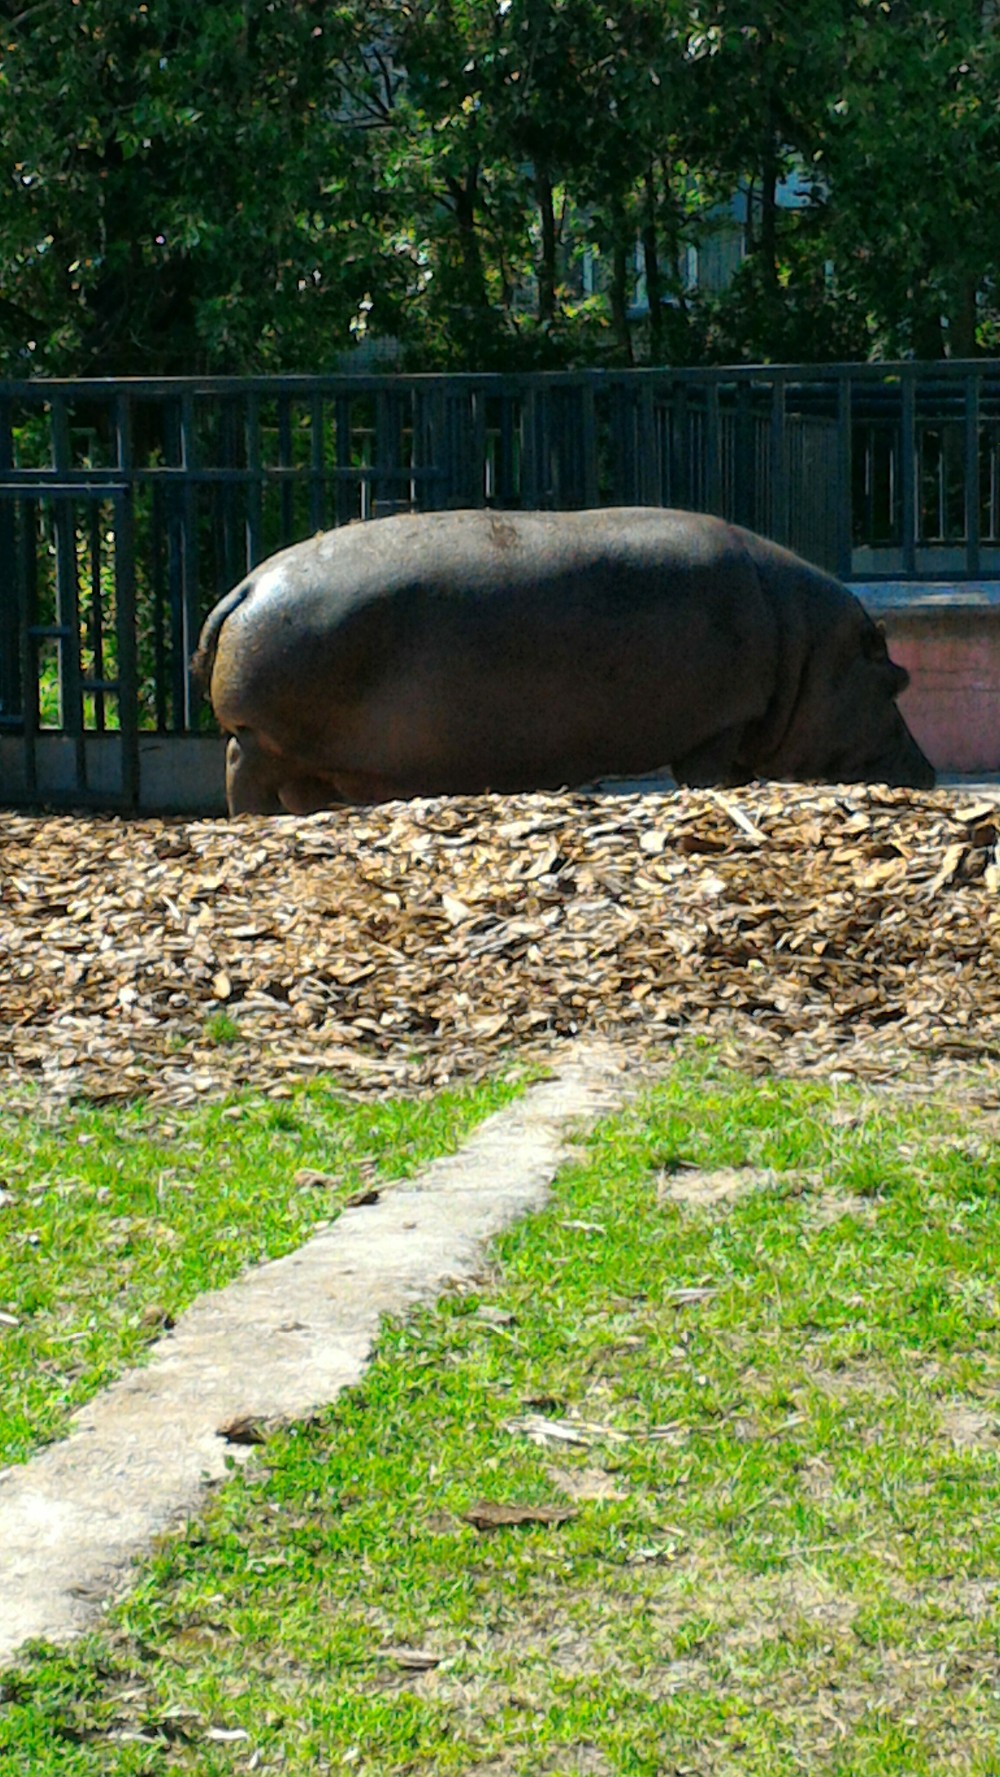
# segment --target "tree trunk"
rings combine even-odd
[[[777,187],[779,175],[779,165],[773,135],[766,142],[761,165],[761,210],[759,251],[764,287],[770,293],[776,292],[778,287],[777,202]]]
[[[944,334],[939,313],[934,313],[931,304],[934,297],[930,296],[923,285],[914,294],[915,301],[911,307],[913,334],[913,347],[915,358],[922,360],[933,360],[945,358]]]
[[[538,267],[538,317],[543,325],[553,323],[556,312],[556,245],[557,235],[551,175],[546,167],[538,165],[535,171],[535,188],[540,214],[542,241],[540,261]]]
[[[479,310],[485,305],[485,283],[479,239],[476,224],[476,207],[478,191],[478,166],[473,162],[467,170],[464,181],[450,175],[447,181],[456,222],[462,278],[463,298],[468,307]]]
[[[977,317],[977,280],[973,277],[965,277],[961,281],[949,314],[948,339],[948,356],[954,359],[964,359],[974,357],[978,350],[976,333]]]
[[[652,362],[657,365],[662,359],[663,328],[662,321],[662,284],[657,246],[657,194],[654,170],[651,165],[646,171],[644,181],[644,207],[642,241],[646,287],[650,324],[650,354]]]
[[[628,288],[629,278],[627,224],[624,206],[619,198],[613,202],[611,216],[613,233],[612,250],[612,277],[610,294],[613,330],[626,361],[630,366],[634,361],[631,335],[628,318]]]

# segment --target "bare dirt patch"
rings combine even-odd
[[[828,1227],[847,1219],[860,1223],[869,1224],[876,1219],[878,1211],[876,1202],[859,1194],[828,1188],[811,1193],[806,1200],[805,1217],[808,1224],[814,1228]]]
[[[986,1451],[996,1452],[999,1448],[1000,1422],[996,1413],[973,1407],[969,1403],[956,1400],[943,1403],[940,1409],[940,1418],[943,1431],[957,1450]]]
[[[768,1176],[749,1168],[723,1168],[706,1171],[693,1167],[663,1172],[657,1178],[657,1200],[660,1204],[671,1203],[698,1209],[709,1208],[716,1204],[729,1201],[762,1182]]]
[[[710,1037],[737,1066],[791,1072],[818,1069],[885,1081],[972,1059],[983,1063],[994,1102],[1000,1052],[1000,909],[996,855],[1000,816],[994,803],[876,788],[845,791],[769,785],[733,792],[459,798],[347,810],[300,819],[213,821],[0,817],[0,1086],[40,1083],[53,1096],[139,1097],[188,1102],[252,1082],[282,1093],[291,1082],[325,1070],[354,1090],[417,1089],[480,1073],[508,1049],[543,1052],[566,1037],[596,1029],[656,1052],[680,1037]]]
[[[777,1185],[786,1190],[791,1182],[799,1183],[807,1177],[804,1173],[752,1167],[725,1167],[705,1170],[693,1166],[660,1173],[657,1183],[657,1198],[660,1203],[674,1203],[702,1210],[727,1203],[754,1190],[774,1189]]]

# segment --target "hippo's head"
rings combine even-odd
[[[856,672],[858,710],[869,712],[857,721],[853,745],[847,749],[847,763],[857,763],[865,779],[900,786],[931,789],[936,781],[935,771],[913,737],[895,701],[909,685],[909,672],[889,658],[883,633],[873,625],[876,641]]]
[[[834,745],[834,761],[840,781],[883,782],[891,786],[930,788],[936,783],[935,771],[913,737],[896,703],[909,684],[909,673],[889,657],[884,631],[857,605],[861,625],[856,632],[856,652],[844,662],[834,701],[845,727]]]
[[[910,732],[896,702],[909,683],[909,674],[889,657],[884,634],[853,597],[844,602],[833,625],[816,637],[808,658],[797,703],[780,749],[780,771],[772,769],[773,775],[837,782],[880,782],[899,787],[933,788],[936,773]]]

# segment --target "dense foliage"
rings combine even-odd
[[[963,356],[997,347],[1000,255],[1000,49],[995,0],[958,0],[926,9],[909,0],[762,0],[750,13],[726,0],[211,0],[0,0],[0,373],[15,374],[334,369],[359,341],[397,342],[399,361],[417,368],[902,354]],[[720,240],[742,226],[743,258],[729,280],[691,277]],[[794,170],[797,202],[784,201]]]

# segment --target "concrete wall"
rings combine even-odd
[[[915,587],[895,583],[851,588],[872,615],[884,624],[891,657],[910,672],[911,683],[900,699],[901,710],[917,742],[938,771],[949,773],[1000,772],[1000,586],[994,583]]]
[[[224,772],[225,740],[214,736],[180,737],[141,735],[139,742],[140,803],[142,813],[213,814],[225,813]],[[38,802],[57,801],[72,796],[76,766],[76,744],[65,736],[52,734],[40,736],[36,744]],[[87,787],[96,797],[107,796],[110,807],[121,789],[120,743],[114,734],[87,736],[85,743]],[[16,736],[0,737],[0,805],[25,803],[27,796],[24,768],[24,742]]]

